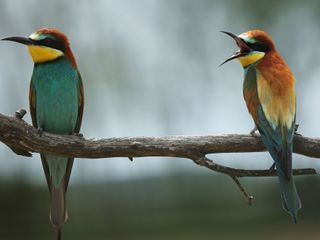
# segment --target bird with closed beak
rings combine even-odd
[[[301,207],[301,203],[294,181],[292,171],[292,161],[293,139],[295,131],[296,104],[295,89],[295,78],[288,66],[278,52],[272,39],[266,32],[259,30],[251,30],[238,36],[233,33],[222,31],[234,39],[239,49],[224,62],[221,65],[233,59],[238,59],[244,70],[243,95],[249,112],[252,116],[257,129],[261,136],[262,141],[266,147],[274,161],[277,172],[283,207],[291,216],[295,224],[297,220],[297,212]]]
[[[71,50],[69,42],[65,34],[54,28],[42,28],[33,33],[28,37],[9,37],[1,40],[17,42],[26,45],[34,63],[34,67],[30,85],[29,98],[30,109],[33,125],[41,131],[58,134],[70,135],[79,133],[82,120],[84,101],[83,87],[81,77],[77,67],[75,58]],[[73,163],[73,158],[59,156],[48,154],[41,154],[42,163],[46,179],[51,195],[50,219],[52,224],[57,231],[57,239],[61,239],[61,229],[68,217],[65,197],[69,181]]]

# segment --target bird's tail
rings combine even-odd
[[[50,219],[52,224],[56,230],[57,232],[57,239],[60,240],[61,238],[61,230],[63,225],[67,219],[68,217],[66,206],[66,202],[65,195],[66,191],[65,190],[65,180],[63,180],[58,188],[56,188],[52,183],[51,188],[51,200]]]
[[[55,239],[59,240],[62,240],[62,235],[61,228],[57,229],[56,230],[57,238]]]
[[[280,191],[281,191],[282,205],[283,209],[290,214],[294,223],[297,223],[297,213],[299,209],[300,209],[302,205],[293,179],[292,172],[290,178],[286,177],[284,173],[280,170],[278,169],[281,169],[280,166],[277,166],[278,171],[277,169],[278,174]]]

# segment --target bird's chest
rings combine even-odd
[[[275,127],[280,124],[286,126],[290,128],[295,116],[295,106],[294,85],[289,85],[277,78],[270,80],[271,76],[264,76],[260,71],[253,67],[250,68],[245,71],[244,90],[244,97],[249,111],[257,123],[259,122],[258,109],[261,107],[266,118],[271,126]]]
[[[295,99],[294,84],[292,84],[285,79],[280,76],[269,75],[259,71],[257,73],[257,88],[259,100],[266,118],[273,127],[275,129],[277,125],[285,126],[290,129],[295,117]]]
[[[78,109],[77,85],[76,78],[77,76],[74,72],[63,69],[59,70],[54,66],[44,67],[46,68],[35,69],[32,79],[32,83],[36,93],[36,97],[35,101],[36,105],[36,115],[38,126],[49,132],[64,134],[68,134],[72,133],[75,127],[77,119]]]

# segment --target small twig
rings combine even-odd
[[[25,115],[27,112],[25,109],[20,109],[16,111],[14,115],[15,118],[22,120]]]
[[[230,176],[236,184],[240,190],[241,192],[247,200],[248,204],[251,206],[252,205],[253,197],[252,195],[249,195],[241,184],[236,175],[233,174],[237,174],[238,169],[231,168],[216,164],[211,160],[207,158],[207,157],[203,155],[199,155],[199,157],[193,157],[195,163],[201,166],[204,166],[210,169],[215,171],[219,171],[224,173]],[[254,170],[252,171],[256,171],[258,170]]]
[[[237,177],[230,175],[229,175],[233,180],[236,184],[243,195],[246,199],[249,206],[253,205],[252,204],[252,202],[254,198],[252,195],[249,195],[241,184]]]
[[[203,155],[199,154],[189,157],[197,164],[206,167],[214,171],[222,173],[239,178],[240,177],[259,177],[274,176],[278,175],[275,169],[257,170],[237,169],[218,164],[216,163],[212,160]],[[315,169],[307,168],[303,168],[305,169],[294,169],[293,171],[293,175],[311,175],[316,174],[316,173]]]

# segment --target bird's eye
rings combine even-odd
[[[264,44],[263,44],[259,42],[254,42],[256,43],[248,43],[249,47],[253,50],[263,52],[268,52],[270,50],[269,47]]]
[[[51,39],[49,38],[45,38],[47,39],[44,39],[44,45],[49,46],[50,46],[55,42]]]
[[[60,50],[64,52],[65,50],[65,48],[63,42],[61,42],[61,41],[49,38],[44,38],[46,39],[43,39],[39,41],[37,41],[37,45],[45,46],[48,47]]]
[[[47,38],[37,41],[38,45],[49,46],[50,46],[52,41],[50,40],[52,39]]]

